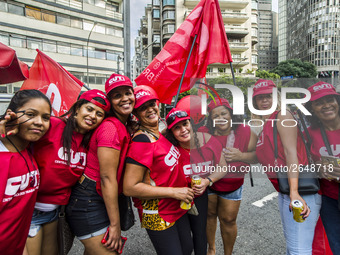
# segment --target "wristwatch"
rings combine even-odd
[[[207,177],[207,178],[209,181],[209,186],[210,188],[213,184],[213,180],[212,182],[211,178]]]

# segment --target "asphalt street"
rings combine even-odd
[[[273,254],[278,255],[285,254],[285,243],[281,225],[277,201],[277,194],[268,179],[262,176],[254,175],[254,187],[251,187],[248,174],[246,176],[243,193],[243,198],[237,220],[238,232],[233,254],[242,255],[271,255]],[[128,238],[125,246],[123,254],[128,255],[149,255],[156,254],[150,241],[146,233],[145,229],[141,229],[138,221],[129,231],[122,233]],[[80,242],[76,240],[69,255],[78,255],[83,254],[83,248]],[[223,246],[221,236],[218,227],[216,238],[217,255],[223,255]]]

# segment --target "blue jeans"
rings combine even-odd
[[[284,235],[286,240],[286,255],[312,255],[312,247],[315,227],[319,216],[319,212],[321,207],[321,197],[319,194],[307,195],[303,195],[302,197],[310,208],[311,212],[304,222],[300,223],[296,222],[293,218],[293,213],[289,211],[290,197],[287,195],[280,193],[278,195],[278,200],[280,212]]]
[[[36,209],[34,209],[33,215],[28,236],[31,237],[35,237],[41,228],[43,224],[49,223],[54,221],[58,220],[59,212],[59,206],[58,208],[52,211],[46,212],[40,211]]]
[[[340,253],[340,211],[338,208],[338,200],[333,199],[329,197],[323,195],[322,198],[322,205],[320,213],[321,217],[327,236],[333,255],[339,255]]]

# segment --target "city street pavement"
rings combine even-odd
[[[277,194],[267,178],[257,177],[254,180],[254,187],[250,187],[249,175],[246,175],[245,183],[243,193],[243,197],[237,221],[238,227],[238,233],[233,254],[242,255],[271,255],[273,254],[278,255],[285,254],[285,243],[281,225],[277,201]],[[156,254],[149,239],[148,238],[145,229],[141,229],[138,221],[129,231],[123,233],[128,239],[123,254],[128,255],[149,255]],[[83,254],[83,248],[80,242],[76,240],[69,255],[79,255]],[[218,228],[216,236],[217,255],[223,255],[223,245],[220,233]],[[262,200],[268,200],[265,202]]]

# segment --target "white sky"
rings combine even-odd
[[[134,41],[138,34],[138,30],[140,27],[140,20],[145,13],[145,8],[148,3],[150,3],[151,5],[152,0],[130,0],[130,9],[131,13],[130,15],[131,35],[131,60],[134,55]],[[278,0],[272,0],[272,10],[276,12],[278,12]]]

